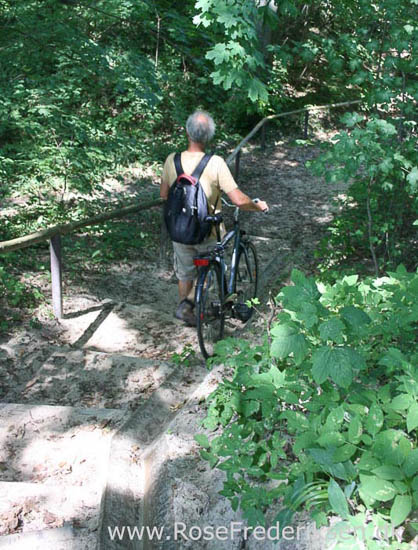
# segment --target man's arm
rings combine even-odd
[[[161,182],[160,189],[160,196],[163,200],[167,200],[169,192],[169,186],[167,183],[162,180]]]
[[[268,206],[266,202],[260,200],[256,203],[252,201],[250,197],[249,197],[238,188],[236,188],[227,194],[232,203],[239,207],[240,209],[250,211],[263,211],[268,210]]]

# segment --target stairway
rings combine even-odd
[[[0,412],[0,548],[91,549],[99,545],[100,529],[106,530],[106,521],[129,523],[129,514],[136,518],[138,497],[142,496],[144,489],[143,455],[209,373],[201,362],[190,368],[164,360],[140,357],[145,349],[158,349],[145,344],[156,337],[152,326],[158,313],[160,324],[174,325],[173,317],[149,307],[106,302],[63,319],[61,325],[73,341],[61,345],[49,344],[26,333],[0,347],[0,356],[10,375],[2,386]],[[187,327],[178,326],[179,332],[190,331]],[[106,543],[101,542],[99,547],[106,548]]]
[[[196,548],[196,542],[173,542],[172,527],[177,519],[191,524],[229,522],[238,516],[220,495],[223,475],[199,460],[198,447],[194,440],[205,414],[204,401],[222,378],[222,366],[208,371],[199,353],[195,331],[172,318],[177,290],[170,273],[152,265],[138,265],[106,276],[104,282],[90,295],[74,296],[67,300],[65,316],[48,335],[25,331],[0,348],[0,549],[100,550],[153,548],[152,543],[110,536],[115,526],[166,525],[168,530],[158,548]],[[277,243],[266,238],[257,244],[266,275],[271,268]],[[197,350],[190,362],[173,362],[173,353],[180,353],[186,345]],[[238,539],[234,545],[229,540],[224,548],[240,548]],[[133,303],[139,293],[143,303]],[[223,548],[221,541],[215,541],[217,548]]]

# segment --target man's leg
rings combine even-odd
[[[194,280],[178,280],[178,287],[180,302],[175,313],[175,317],[185,322],[187,325],[194,326],[196,325],[196,321],[195,314],[193,310],[194,306]],[[190,300],[190,295],[192,297]]]
[[[189,297],[192,295],[192,291],[194,288],[194,281],[192,280],[187,280],[183,281],[179,280],[178,283],[178,289],[180,300],[181,301],[185,299],[189,299],[190,301],[194,301],[194,299]]]

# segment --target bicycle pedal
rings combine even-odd
[[[235,318],[236,318],[243,322],[247,322],[250,318],[253,312],[252,308],[243,303],[238,303],[233,306],[233,311]]]

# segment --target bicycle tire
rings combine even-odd
[[[237,302],[244,304],[249,300],[257,297],[259,273],[258,260],[256,250],[254,244],[251,242],[247,242],[240,245],[235,282],[235,291],[237,295]]]
[[[223,338],[225,318],[223,290],[221,283],[221,270],[219,265],[215,263],[211,263],[210,265],[202,269],[197,282],[195,303],[198,339],[201,351],[205,359],[210,358],[213,354],[214,344]]]

